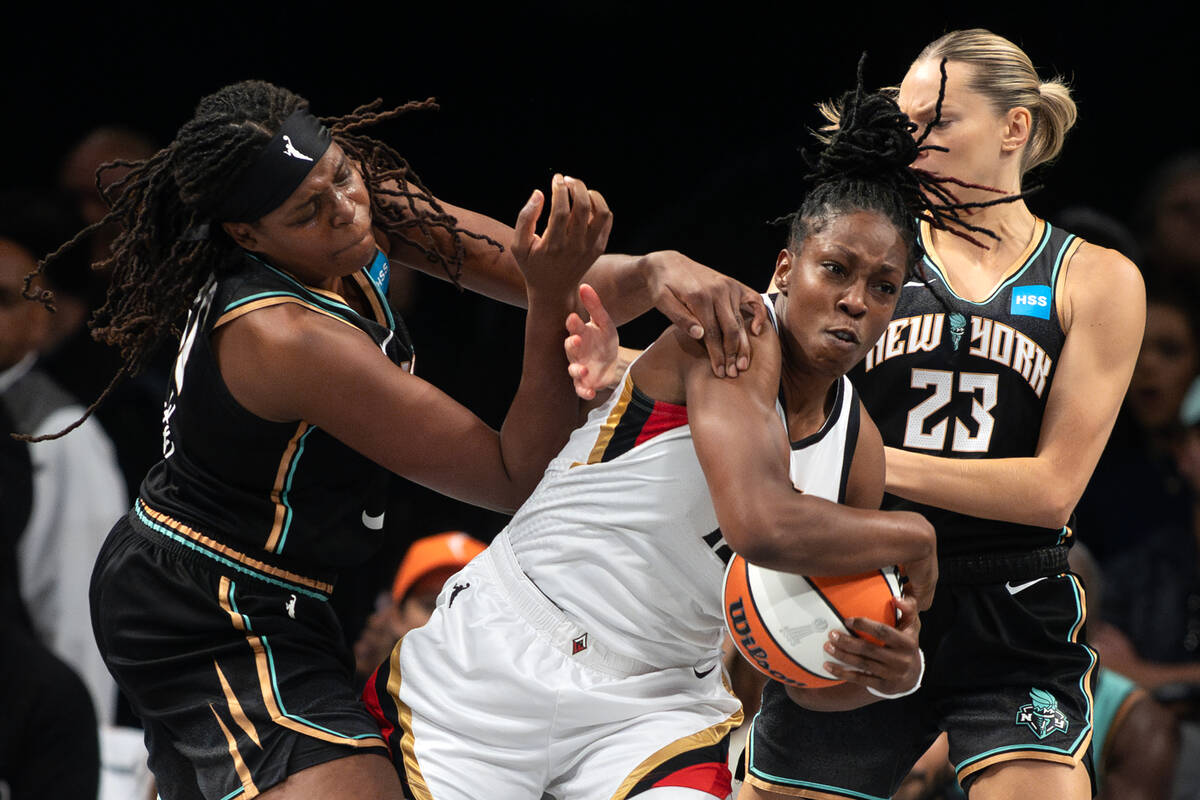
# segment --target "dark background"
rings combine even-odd
[[[1074,85],[1081,119],[1031,207],[1043,216],[1083,203],[1130,221],[1148,173],[1171,154],[1199,144],[1195,103],[1200,44],[1179,3],[1126,3],[1114,14],[1089,3],[981,13],[964,3],[888,5],[726,3],[712,13],[684,3],[529,4],[481,9],[452,4],[323,4],[278,0],[249,4],[120,4],[79,12],[51,3],[7,17],[2,34],[3,147],[8,187],[52,184],[63,153],[89,129],[105,122],[140,128],[165,145],[202,95],[234,80],[255,76],[278,82],[309,98],[316,114],[337,115],[378,96],[393,104],[436,95],[442,109],[383,124],[373,132],[399,148],[438,195],[510,222],[534,186],[545,188],[555,170],[578,176],[604,193],[617,216],[609,249],[634,253],[670,246],[755,285],[765,285],[783,234],[766,222],[797,207],[803,168],[798,149],[818,120],[812,104],[852,87],[858,55],[868,50],[868,85],[896,84],[921,47],[947,30],[982,24],[1024,47],[1045,78],[1060,72]],[[410,321],[420,354],[419,371],[498,425],[519,372],[521,315],[425,281]],[[462,526],[490,539],[504,520],[413,494],[409,535]],[[663,324],[653,315],[624,333],[625,343],[644,346]]]

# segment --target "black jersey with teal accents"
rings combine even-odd
[[[278,576],[282,564],[306,575],[330,575],[328,571],[364,561],[380,542],[388,472],[307,421],[275,422],[262,419],[241,406],[228,390],[217,365],[212,339],[214,330],[245,313],[284,303],[296,304],[362,331],[396,364],[411,371],[414,353],[405,327],[387,303],[388,261],[380,252],[370,266],[351,276],[370,308],[370,317],[359,314],[338,294],[308,286],[248,253],[239,272],[211,280],[200,290],[189,315],[164,406],[163,427],[164,458],[147,475],[132,515],[137,521],[161,534],[234,567]],[[294,585],[298,576],[291,574],[284,581]],[[322,593],[328,586],[309,587]]]
[[[852,378],[886,445],[946,458],[1006,458],[1035,456],[1043,414],[1065,337],[1059,321],[1055,288],[1061,269],[1082,241],[1037,219],[1031,242],[988,298],[976,303],[958,295],[931,243],[928,224],[920,225],[920,238],[926,252],[922,263],[927,283],[911,280],[905,284],[891,322],[874,348],[852,372]],[[1068,532],[969,517],[888,496],[883,506],[920,511],[934,524],[942,556],[995,551],[1017,551],[1058,544]]]

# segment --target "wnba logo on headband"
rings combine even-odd
[[[283,135],[282,139],[285,145],[284,151],[286,155],[288,155],[294,158],[301,159],[312,162],[314,159],[298,151],[292,143],[289,135]]]
[[[225,222],[254,222],[281,205],[304,180],[329,147],[333,137],[314,115],[301,108],[291,114],[252,164],[245,169],[212,212],[213,218]]]

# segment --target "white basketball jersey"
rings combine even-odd
[[[613,651],[655,667],[665,668],[710,661],[722,642],[722,576],[731,553],[722,536],[704,476],[694,450],[685,406],[655,401],[637,389],[627,369],[619,388],[604,405],[594,410],[547,469],[541,482],[504,531],[522,569],[545,595]],[[833,501],[842,502],[859,425],[859,400],[844,376],[837,381],[832,411],[819,431],[792,445],[790,476],[797,489]],[[776,403],[782,420],[786,421],[782,404]]]

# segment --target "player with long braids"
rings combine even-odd
[[[535,191],[512,228],[437,200],[392,149],[355,133],[360,127],[396,114],[371,105],[322,125],[299,96],[267,83],[249,80],[206,96],[172,142],[108,190],[113,211],[100,223],[121,222],[111,259],[113,287],[92,328],[120,351],[133,374],[189,308],[162,415],[164,456],[145,478],[133,510],[115,525],[99,557],[91,587],[93,625],[107,664],[144,723],[151,767],[163,798],[397,798],[402,794],[380,733],[352,690],[352,660],[328,602],[339,568],[365,561],[380,542],[387,478],[392,472],[469,502],[507,510],[519,506],[578,418],[560,347],[562,326],[585,269],[631,315],[657,300],[686,325],[717,333],[748,290],[670,253],[640,259],[601,255],[612,220],[602,197],[574,179],[555,176],[544,235],[534,233],[544,197]],[[521,384],[499,433],[412,373],[414,348],[386,296],[392,264],[440,270],[462,285],[528,306]],[[713,348],[722,369],[747,365],[738,349],[740,318],[728,326],[730,353]],[[677,296],[709,307],[693,317]]]
[[[446,584],[430,623],[405,636],[365,690],[414,797],[453,800],[469,798],[724,798],[729,794],[728,733],[741,722],[740,706],[723,681],[721,579],[732,550],[771,569],[837,576],[901,563],[910,578],[898,628],[850,618],[850,628],[875,638],[844,637],[828,642],[829,669],[846,684],[803,694],[826,711],[856,708],[920,686],[917,608],[928,604],[936,576],[932,528],[921,515],[878,511],[883,491],[883,443],[844,373],[864,356],[885,328],[918,255],[915,218],[927,217],[938,227],[956,225],[953,210],[922,189],[956,185],[908,168],[920,151],[909,120],[886,95],[858,90],[844,98],[849,121],[819,153],[808,192],[773,267],[778,293],[763,297],[775,325],[754,338],[754,363],[733,382],[716,379],[704,351],[672,328],[613,380],[617,387],[553,460],[540,485],[488,549]],[[617,341],[593,295],[582,288],[593,322],[573,319],[569,327],[604,351],[593,363],[613,363]]]
[[[1003,37],[977,29],[951,32],[927,46],[913,63],[899,88],[898,105],[918,124],[924,146],[913,168],[960,181],[947,187],[966,207],[970,224],[996,233],[973,244],[922,222],[919,233],[924,280],[909,281],[886,331],[851,375],[886,444],[886,508],[921,512],[937,530],[940,577],[933,605],[922,617],[921,642],[929,662],[924,687],[915,695],[838,716],[807,713],[774,684],[768,685],[749,740],[744,798],[882,798],[890,796],[909,768],[943,730],[948,734],[950,758],[970,799],[1091,798],[1092,689],[1097,662],[1083,635],[1088,609],[1081,581],[1068,570],[1069,518],[1105,445],[1136,360],[1145,320],[1144,290],[1136,266],[1116,252],[1091,245],[1035,216],[1020,197],[1028,171],[1056,156],[1077,114],[1063,82],[1041,80],[1025,52]],[[996,188],[1015,202],[994,203]]]

